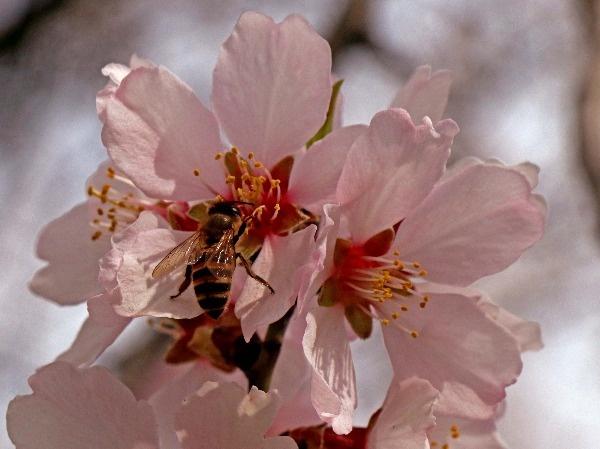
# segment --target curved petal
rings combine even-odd
[[[252,268],[255,273],[267,281],[275,291],[274,295],[262,285],[249,276],[235,305],[235,314],[240,318],[242,330],[247,342],[259,327],[270,324],[282,318],[285,314],[294,304],[301,287],[306,279],[312,272],[312,261],[315,248],[314,236],[316,229],[314,225],[285,237],[272,236],[267,238],[264,242],[260,253]]]
[[[283,22],[277,24],[270,18],[255,12],[245,12],[240,18],[232,34],[223,45],[214,71],[212,100],[216,114],[231,143],[246,152],[253,151],[259,160],[269,167],[302,147],[317,131],[325,120],[331,93],[331,53],[328,43],[314,31],[304,19],[297,15],[288,16]]]
[[[104,113],[105,117],[102,138],[112,160],[134,183],[150,197],[163,199],[192,200],[211,198],[218,192],[227,192],[223,169],[214,159],[214,155],[222,149],[218,126],[213,114],[202,105],[190,88],[164,67],[141,67],[132,71],[125,77],[112,97],[106,101]],[[199,169],[200,176],[195,176],[194,169]]]
[[[428,272],[428,279],[435,282],[459,285],[467,285],[482,277],[499,271],[510,265],[529,247],[542,237],[546,216],[539,203],[531,193],[531,188],[527,179],[515,170],[494,165],[472,165],[439,184],[411,215],[406,218],[398,230],[394,246],[404,260],[418,261]]]
[[[458,131],[454,122],[446,120],[439,123],[435,130],[429,121],[416,127],[405,110],[393,109],[377,113],[372,120],[368,130],[359,137],[350,149],[337,189],[337,199],[344,207],[344,213],[348,220],[351,234],[355,243],[361,243],[382,230],[392,226],[401,220],[428,195],[434,184],[442,175],[453,138]]]
[[[271,423],[277,407],[277,393],[265,393],[253,387],[248,394],[239,385],[230,383],[218,384],[214,382],[207,382],[193,395],[186,400],[175,416],[175,425],[183,449],[203,449],[208,448],[231,449],[268,449],[272,448],[291,449],[298,449],[295,443],[290,437],[277,437],[265,439],[264,435]]]
[[[122,300],[115,308],[116,312],[123,316],[130,317],[147,315],[157,317],[184,318],[192,318],[202,313],[192,289],[188,289],[174,301],[169,297],[176,293],[183,279],[184,266],[158,280],[151,277],[155,266],[170,250],[187,237],[189,233],[170,230],[162,219],[149,212],[142,212],[137,221],[123,232],[113,244],[115,250],[106,255],[112,260],[102,262],[116,271],[113,275],[116,279]],[[111,278],[106,272],[102,277]]]
[[[48,262],[48,265],[37,271],[30,282],[29,287],[34,293],[64,305],[77,304],[101,292],[98,282],[99,260],[110,248],[110,238],[106,234],[96,240],[92,240],[92,231],[89,225],[90,220],[89,207],[87,203],[83,203],[76,206],[67,213],[46,225],[39,234],[37,246],[37,253],[38,257]]]
[[[486,313],[486,315],[495,321],[507,330],[517,341],[522,352],[531,351],[537,351],[543,348],[543,344],[540,325],[535,322],[525,320],[511,313],[505,309],[495,304],[490,299],[482,299],[478,304],[481,309]]]
[[[107,370],[100,367],[79,370],[65,362],[55,362],[38,370],[28,381],[34,393],[24,396],[19,396],[10,403],[7,414],[7,425],[10,438],[18,449],[159,449],[157,428],[152,409],[146,402],[136,400],[132,393]]]
[[[419,122],[427,115],[433,123],[437,123],[441,118],[446,108],[450,89],[452,82],[452,73],[447,70],[443,70],[437,71],[432,74],[430,66],[425,65],[417,68],[405,85],[400,90],[390,107],[398,108],[402,108],[408,111],[415,122]]]
[[[340,128],[329,134],[323,139],[314,144],[309,150],[302,151],[295,159],[290,178],[288,191],[287,195],[290,201],[312,211],[317,211],[326,203],[334,202],[337,184],[341,174],[343,166],[350,148],[354,142],[368,127],[361,125],[354,125],[348,127]]]
[[[270,389],[277,391],[281,400],[277,413],[269,430],[268,435],[278,435],[297,428],[315,426],[322,423],[311,401],[311,388],[312,370],[303,352],[302,339],[306,325],[306,313],[299,313],[297,308],[287,327],[278,358],[271,378]]]
[[[472,298],[454,294],[429,293],[430,299],[425,308],[420,308],[417,304],[409,305],[409,311],[400,311],[399,305],[391,301],[379,306],[385,316],[389,317],[395,312],[399,313],[399,317],[383,328],[384,340],[396,375],[402,378],[417,376],[427,380],[441,392],[446,384],[453,383],[461,384],[474,392],[485,404],[496,405],[505,397],[505,388],[515,382],[522,366],[518,344],[510,334],[483,313]],[[473,408],[467,401],[456,405],[463,408]],[[414,338],[409,331],[416,331]],[[462,395],[462,399],[467,399],[467,395]],[[426,285],[421,290],[426,291]]]
[[[117,338],[122,333],[126,326],[130,323],[131,319],[118,315],[114,310],[114,306],[121,301],[120,297],[116,291],[116,292],[103,294],[92,298],[88,301],[88,312],[89,316],[83,324],[70,348],[59,356],[56,360],[67,362],[76,366],[85,367],[94,363],[97,359]]]
[[[238,369],[232,373],[226,373],[216,368],[208,362],[200,360],[192,363],[188,370],[162,387],[149,399],[149,403],[153,406],[159,428],[159,433],[161,448],[176,449],[181,447],[175,432],[175,415],[181,407],[185,399],[201,388],[206,381],[223,382],[234,382],[247,390],[247,382],[245,377]]]
[[[434,402],[438,396],[438,392],[427,381],[416,378],[411,378],[400,382],[395,380],[390,387],[382,409],[368,435],[367,449],[422,449],[427,447],[427,438],[426,431],[432,428],[435,422],[433,415]]]
[[[303,340],[304,353],[313,370],[311,390],[312,403],[322,420],[330,424],[336,434],[348,434],[352,429],[352,416],[357,404],[356,397],[355,372],[345,325],[344,311],[342,307],[317,307],[307,314],[306,320],[307,324],[306,330]]]

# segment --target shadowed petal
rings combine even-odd
[[[106,293],[92,298],[87,302],[89,316],[83,324],[70,348],[59,356],[56,360],[67,362],[77,366],[85,367],[93,364],[96,360],[118,337],[129,323],[131,319],[118,315],[114,310],[113,306],[121,301],[121,299],[117,291],[110,293]]]
[[[354,142],[367,128],[363,125],[355,125],[335,130],[323,139],[314,144],[309,150],[304,150],[297,156],[292,169],[288,191],[288,197],[290,201],[312,211],[318,211],[325,203],[334,202],[337,184],[341,174],[343,166],[350,148]]]
[[[277,24],[270,18],[255,12],[245,12],[240,18],[232,34],[223,45],[214,73],[212,98],[216,114],[231,143],[246,152],[253,151],[262,162],[270,166],[299,149],[316,133],[325,120],[331,93],[331,53],[328,43],[315,32],[303,18],[297,15],[288,16],[283,22]]]
[[[181,447],[175,432],[175,415],[181,407],[185,399],[200,389],[205,382],[210,381],[223,382],[228,381],[238,383],[242,388],[247,389],[247,381],[244,375],[238,370],[231,373],[226,373],[216,368],[208,362],[200,360],[192,363],[188,370],[162,387],[149,400],[155,411],[156,418],[159,428],[159,433],[161,448],[175,449]]]
[[[240,385],[230,383],[218,384],[214,382],[207,382],[193,395],[188,398],[175,416],[175,425],[183,449],[204,449],[208,448],[231,449],[298,449],[296,444],[290,437],[277,437],[265,439],[264,435],[271,423],[277,407],[277,398],[276,393],[265,393],[253,387],[247,395]]]
[[[294,304],[301,287],[313,270],[313,254],[315,250],[314,236],[316,229],[314,225],[285,237],[273,236],[266,239],[259,255],[252,267],[255,273],[267,281],[275,291],[274,295],[265,287],[249,276],[235,305],[235,313],[240,319],[244,336],[247,342],[259,327],[275,322],[282,317]]]
[[[39,369],[28,381],[34,393],[24,396],[19,396],[10,403],[7,414],[7,425],[10,438],[18,449],[159,449],[157,430],[152,408],[145,402],[136,400],[132,393],[107,370],[100,367],[79,370],[65,362],[56,362]]]
[[[37,246],[37,254],[39,258],[48,261],[48,265],[37,271],[30,282],[30,289],[35,293],[63,305],[80,303],[101,291],[98,282],[99,260],[110,248],[110,239],[108,234],[96,240],[91,239],[92,232],[89,225],[90,219],[89,207],[87,203],[83,203],[76,206],[64,215],[47,224],[40,233]]]

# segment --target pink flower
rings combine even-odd
[[[338,197],[341,203],[341,227],[331,226],[326,245],[336,247],[323,262],[323,272],[313,276],[313,285],[307,292],[307,298],[320,287],[319,301],[308,314],[303,347],[313,370],[312,402],[322,419],[344,423],[333,430],[349,431],[355,395],[353,364],[343,323],[348,322],[356,334],[364,338],[370,336],[373,317],[382,322],[385,343],[396,375],[402,378],[417,376],[428,380],[438,389],[452,389],[463,407],[479,407],[485,414],[503,399],[505,387],[513,383],[521,369],[519,346],[511,334],[477,306],[478,297],[470,297],[450,286],[466,286],[478,279],[506,268],[542,236],[546,206],[532,191],[535,183],[529,166],[512,168],[493,163],[468,162],[442,176],[452,138],[458,130],[452,121],[442,120],[434,128],[427,118],[417,127],[404,111],[392,109],[375,115],[367,132],[357,139],[351,147],[338,187]]]
[[[38,237],[37,252],[39,257],[49,264],[36,272],[30,283],[30,287],[33,292],[61,304],[75,304],[102,292],[98,282],[99,259],[110,249],[110,236],[119,232],[136,220],[141,210],[155,210],[166,214],[164,208],[158,206],[157,201],[149,199],[127,179],[104,162],[87,181],[88,200],[76,206],[68,212],[45,226]]]
[[[245,335],[248,339],[258,327],[280,319],[294,302],[305,263],[311,261],[312,253],[308,244],[314,230],[283,236],[310,224],[326,201],[333,199],[346,149],[365,127],[359,126],[338,129],[306,151],[304,147],[325,121],[332,92],[330,46],[300,17],[294,14],[278,24],[262,14],[248,12],[241,16],[232,34],[223,45],[214,73],[212,99],[214,114],[201,103],[188,86],[165,68],[148,64],[135,68],[125,76],[122,70],[110,70],[120,86],[101,93],[99,103],[104,126],[102,136],[112,161],[147,195],[170,200],[204,201],[219,198],[251,202],[254,206],[248,232],[238,243],[246,257],[263,247],[254,267],[256,273],[269,281],[275,289],[274,296],[250,279],[236,304],[236,314],[241,318]],[[221,139],[221,131],[227,136],[231,147],[225,152]],[[280,263],[292,254],[297,257],[288,263]]]
[[[192,368],[190,372],[164,387],[148,401],[137,400],[129,390],[105,369],[100,367],[78,369],[67,363],[55,362],[38,370],[29,380],[33,393],[26,396],[19,396],[10,403],[7,415],[8,433],[17,449],[178,449],[206,449],[210,448],[229,449],[287,449],[298,448],[290,437],[263,438],[277,406],[277,394],[263,392],[254,388],[247,394],[241,386],[220,380],[218,374]]]

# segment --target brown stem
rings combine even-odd
[[[294,308],[292,308],[286,315],[279,320],[271,324],[268,328],[266,336],[261,345],[261,352],[257,361],[250,369],[244,371],[249,382],[249,386],[255,386],[261,390],[268,391],[273,371],[280,352],[283,337]]]

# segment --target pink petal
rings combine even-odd
[[[40,369],[28,380],[34,394],[16,397],[10,404],[7,415],[7,424],[10,437],[18,449],[159,449],[157,428],[151,407],[143,401],[137,401],[131,392],[104,368],[94,367],[83,370],[79,370],[64,362],[55,362]]]
[[[83,367],[93,364],[96,360],[117,338],[129,323],[132,319],[123,317],[115,313],[113,306],[122,300],[116,291],[111,294],[107,293],[94,297],[88,300],[88,310],[89,316],[83,324],[75,340],[69,349],[60,355],[56,360],[67,362],[73,365]]]
[[[315,296],[322,285],[331,274],[334,267],[334,249],[339,232],[340,220],[340,210],[338,206],[333,204],[328,204],[323,207],[318,232],[316,239],[316,246],[313,258],[313,262],[312,271],[306,281],[302,285],[299,291],[298,298],[299,307],[304,311]]]
[[[225,382],[234,382],[247,390],[247,382],[245,377],[238,369],[230,374],[222,371],[214,367],[208,362],[201,361],[192,363],[187,371],[165,385],[150,398],[149,403],[153,406],[158,424],[161,447],[172,449],[181,448],[175,432],[175,415],[181,407],[185,399],[201,388],[206,381]]]
[[[448,382],[461,384],[472,390],[484,403],[494,406],[505,397],[505,388],[515,382],[522,367],[518,345],[514,338],[500,326],[486,316],[471,298],[455,294],[442,294],[429,292],[430,300],[422,310],[414,301],[407,312],[400,312],[400,305],[388,302],[380,306],[387,318],[394,312],[399,312],[400,317],[396,320],[390,320],[390,325],[383,327],[385,343],[396,375],[402,378],[417,376],[430,381],[434,387],[441,391]],[[419,335],[414,339],[408,331],[416,331]],[[467,403],[456,404],[463,408],[472,406]],[[425,292],[427,285],[419,289]]]
[[[337,188],[337,199],[343,205],[353,239],[357,243],[361,243],[382,230],[392,226],[404,218],[429,192],[435,183],[442,175],[449,152],[453,137],[459,131],[453,121],[443,121],[434,129],[430,122],[415,127],[409,115],[404,110],[392,109],[375,114],[368,130],[359,137],[351,148]]]
[[[351,353],[346,331],[343,307],[317,307],[306,316],[307,327],[303,340],[304,353],[313,369],[311,392],[312,404],[322,420],[330,424],[335,432],[339,434],[348,434],[352,429],[352,418],[356,405],[356,393],[355,376]]]
[[[541,329],[538,323],[525,320],[511,313],[505,309],[495,304],[488,299],[482,299],[478,304],[481,309],[486,313],[486,315],[495,321],[509,332],[517,341],[522,352],[529,351],[538,351],[544,347],[541,335]]]
[[[324,138],[316,143],[308,150],[304,150],[296,157],[291,174],[288,192],[288,197],[290,201],[312,211],[318,211],[326,202],[335,202],[336,187],[348,152],[353,143],[367,128],[363,125],[355,125],[335,130]]]
[[[429,274],[428,278],[435,282],[459,285],[467,285],[484,276],[500,271],[508,266],[541,237],[544,229],[545,214],[538,200],[532,196],[528,180],[515,170],[492,165],[474,165],[466,168],[439,184],[414,212],[405,219],[398,231],[395,244],[403,260],[419,261]]]
[[[30,283],[30,289],[35,293],[63,305],[80,303],[101,291],[98,282],[99,260],[110,248],[110,241],[107,235],[92,242],[92,230],[89,225],[90,217],[87,203],[83,203],[76,206],[64,215],[46,225],[42,230],[38,238],[37,249],[38,257],[48,262],[46,266],[36,272]]]
[[[277,437],[264,439],[265,433],[272,421],[277,405],[277,398],[275,393],[265,393],[253,387],[247,395],[239,385],[231,383],[219,384],[212,382],[207,382],[193,395],[188,398],[175,416],[175,426],[181,442],[182,449],[205,449],[209,448],[228,449],[265,449],[269,448],[292,449],[298,449],[295,443],[290,437]]]
[[[272,323],[280,319],[294,304],[303,282],[312,271],[312,257],[315,250],[314,236],[316,229],[314,225],[285,237],[271,236],[264,241],[260,254],[252,267],[255,273],[267,281],[275,291],[274,295],[261,284],[249,277],[235,305],[235,313],[240,319],[244,336],[247,342],[259,327]]]
[[[297,309],[290,321],[286,330],[280,353],[273,371],[269,390],[276,391],[281,399],[276,416],[268,433],[270,435],[277,435],[293,429],[318,425],[322,423],[311,401],[311,390],[312,370],[304,354],[302,343],[302,339],[306,325],[306,313],[299,313]]]
[[[149,212],[142,212],[137,221],[119,236],[119,240],[114,242],[114,248],[118,251],[109,253],[108,257],[120,256],[115,260],[105,263],[116,268],[116,278],[123,302],[114,307],[116,312],[123,316],[130,317],[147,315],[156,317],[189,318],[195,317],[202,312],[198,304],[192,289],[188,289],[175,300],[170,299],[170,295],[176,294],[183,279],[184,266],[164,277],[159,279],[152,278],[152,272],[154,268],[170,250],[187,237],[189,233],[170,230],[162,219]],[[105,274],[106,279],[111,277]]]
[[[390,387],[382,409],[375,423],[368,436],[367,449],[422,449],[427,447],[427,438],[426,431],[433,427],[435,420],[433,416],[433,405],[439,393],[427,381],[416,378],[411,378],[400,382],[395,380]]]
[[[447,443],[450,449],[506,449],[506,447],[496,432],[495,419],[481,420],[466,419],[450,415],[438,413],[436,409],[435,413],[436,423],[435,427],[428,431],[428,435],[432,448],[434,443],[437,443],[436,448],[440,448]],[[453,437],[452,429],[453,427],[460,431]]]
[[[223,45],[213,76],[213,92],[212,97],[216,114],[231,143],[246,152],[253,151],[259,160],[270,166],[302,147],[318,130],[325,120],[331,93],[331,53],[328,43],[316,33],[304,19],[297,15],[288,16],[283,22],[277,24],[270,18],[255,12],[245,12],[240,18],[232,34]]]
[[[450,71],[446,70],[442,70],[431,73],[431,67],[425,65],[417,68],[411,77],[398,93],[391,106],[395,108],[402,108],[408,111],[415,122],[420,122],[426,115],[436,124],[441,118],[446,108],[450,88],[452,81],[452,75]]]
[[[211,112],[204,107],[189,87],[163,67],[141,67],[134,70],[124,79],[112,98],[106,103],[105,116],[102,138],[112,160],[138,187],[151,197],[165,199],[188,200],[206,199],[214,196],[216,192],[226,192],[223,169],[214,159],[214,155],[222,149],[217,122]],[[200,169],[200,176],[194,176],[194,169]]]

